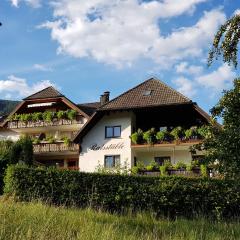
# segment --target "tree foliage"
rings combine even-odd
[[[238,45],[240,38],[240,15],[235,15],[230,19],[223,24],[219,29],[214,38],[212,48],[209,53],[208,64],[211,65],[214,59],[218,59],[218,58],[221,54],[223,58],[223,61],[229,64],[233,64],[236,69],[238,62],[237,56],[238,54]]]
[[[32,140],[29,138],[31,137],[21,137],[17,142],[13,144],[10,150],[9,157],[9,164],[11,164],[24,163],[28,165],[32,165],[33,161],[33,149]]]
[[[13,142],[9,140],[5,141],[0,141],[0,175],[4,172],[6,167],[9,162],[9,158],[10,150],[13,144]]]
[[[234,80],[234,88],[230,90],[224,92],[223,96],[216,105],[216,106],[211,109],[211,113],[214,120],[215,119],[221,117],[223,121],[223,126],[221,127],[213,123],[209,128],[209,132],[206,137],[203,143],[200,147],[206,151],[206,158],[209,163],[217,163],[218,169],[225,177],[230,178],[240,178],[240,78]]]

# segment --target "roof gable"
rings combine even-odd
[[[96,111],[100,106],[101,105],[100,102],[93,102],[91,103],[87,103],[77,104],[78,107],[84,112],[90,116],[96,112]]]
[[[51,86],[49,87],[48,87],[42,90],[27,97],[22,100],[26,100],[41,99],[47,98],[51,98],[62,97],[64,96],[53,87]]]
[[[131,89],[122,94],[99,108],[99,110],[108,110],[138,108],[147,107],[151,107],[165,105],[178,104],[191,103],[191,100],[175,90],[168,86],[164,83],[156,79],[151,78]]]

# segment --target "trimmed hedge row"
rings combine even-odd
[[[235,181],[202,179],[177,177],[148,177],[113,175],[106,175],[95,173],[82,173],[75,171],[48,169],[38,169],[19,166],[10,166],[7,170],[5,180],[5,194],[12,194],[22,201],[30,201],[34,199],[39,199],[54,204],[72,205],[82,207],[90,206],[104,209],[116,212],[123,212],[131,209],[134,211],[149,211],[154,212],[158,216],[164,215],[172,217],[181,216],[190,217],[200,215],[211,217],[233,217],[240,216],[240,183]]]
[[[3,192],[3,188],[4,184],[3,181],[3,177],[1,173],[0,174],[0,196]]]

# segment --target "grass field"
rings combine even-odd
[[[193,239],[199,240],[204,239],[214,240],[229,239],[240,239],[240,223],[214,223],[202,219],[196,220],[187,220],[179,219],[175,221],[163,220],[157,220],[149,215],[144,214],[140,214],[136,216],[119,216],[101,212],[97,212],[89,209],[84,210],[74,209],[67,209],[59,207],[52,207],[39,203],[16,203],[9,201],[0,200],[0,239],[12,240],[16,239],[29,240],[27,239],[47,240],[51,239],[62,240],[72,239],[91,240],[95,239],[100,240],[111,240],[124,239],[128,240],[168,239],[182,239],[186,240]]]

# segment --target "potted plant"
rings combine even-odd
[[[139,144],[143,143],[143,131],[140,129],[138,129],[138,131],[134,133],[130,136],[131,141],[135,144]]]
[[[192,139],[192,138],[194,134],[193,128],[192,130],[191,128],[186,130],[185,131],[185,136],[186,140],[188,140]]]
[[[32,114],[32,120],[35,121],[39,121],[43,119],[43,115],[42,117],[43,114],[40,112],[36,112]]]
[[[76,119],[77,112],[76,111],[71,109],[72,110],[68,110],[67,112],[67,116],[69,120],[73,120]]]
[[[58,120],[65,119],[66,117],[66,112],[61,110],[56,113]]]
[[[173,167],[170,161],[164,161],[163,165],[159,167],[160,173],[163,177],[164,176],[169,175],[169,172]]]
[[[62,139],[64,143],[64,145],[69,146],[71,142],[70,138],[69,138],[66,136],[65,135]]]
[[[198,128],[197,131],[198,137],[203,139],[206,138],[206,137],[208,134],[209,133],[208,126],[202,126]]]
[[[45,111],[44,113],[43,111],[43,120],[47,122],[52,122],[54,116],[53,112],[49,111]]]
[[[54,143],[55,141],[55,139],[53,135],[49,135],[46,137],[46,141],[49,143]]]
[[[154,128],[151,128],[151,129],[143,133],[143,138],[148,144],[152,144],[156,143],[156,132]]]
[[[159,142],[163,142],[165,139],[166,141],[167,131],[166,129],[163,130],[161,130],[156,133],[156,138]]]
[[[180,126],[176,127],[169,133],[174,137],[174,138],[176,141],[180,141],[178,140],[182,139],[183,135],[183,128]]]
[[[35,138],[32,140],[33,144],[38,144],[42,141],[38,138]]]
[[[178,161],[175,166],[177,170],[186,170],[187,165],[182,161]]]

